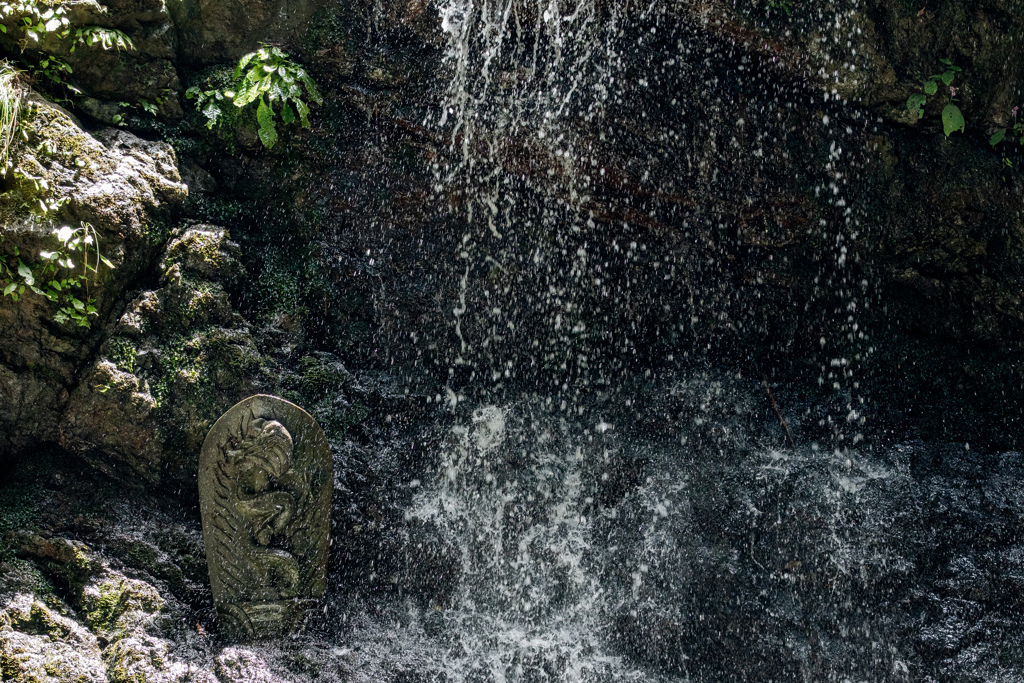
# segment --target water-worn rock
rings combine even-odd
[[[258,653],[246,648],[238,647],[231,647],[226,649],[216,658],[216,673],[223,683],[276,683],[281,680],[269,671],[266,661]]]
[[[5,679],[22,683],[103,683],[107,680],[104,665],[97,651],[84,650],[78,646],[52,639],[44,635],[33,635],[13,630],[0,630],[0,671]]]

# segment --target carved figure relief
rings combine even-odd
[[[321,429],[311,417],[296,405],[273,396],[259,395],[244,400],[225,413],[208,433],[200,457],[199,488],[205,545],[214,599],[225,630],[239,638],[273,636],[297,628],[314,601],[325,593],[333,469],[329,447]]]

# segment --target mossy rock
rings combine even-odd
[[[33,635],[11,630],[0,632],[0,675],[6,680],[22,683],[106,683],[105,667],[97,652],[84,651],[67,643],[52,640],[46,636]]]
[[[90,628],[110,640],[115,640],[149,621],[160,612],[164,605],[164,601],[157,590],[148,583],[114,574],[88,584],[83,590],[81,602],[85,619]]]
[[[167,657],[167,645],[165,641],[147,636],[136,634],[119,640],[103,651],[107,666],[107,672],[110,683],[153,683],[164,680],[181,680],[174,676],[167,675],[172,673]]]
[[[0,613],[0,673],[3,679],[29,683],[54,683],[58,682],[99,683],[106,680],[97,640],[86,628],[43,603],[38,597],[30,593],[18,593],[1,606]]]
[[[60,605],[61,601],[51,580],[32,562],[21,558],[12,558],[8,561],[0,562],[0,594],[31,593],[48,605]]]

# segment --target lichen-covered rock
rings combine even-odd
[[[71,682],[80,683],[101,683],[106,680],[97,638],[84,627],[73,620],[54,611],[30,593],[17,593],[0,604],[0,672],[5,680],[29,683]]]
[[[113,574],[106,574],[92,581],[83,588],[81,602],[85,620],[94,631],[103,635],[109,640],[115,640],[127,633],[144,629],[164,605],[164,601],[154,587],[144,582]]]
[[[162,242],[163,224],[169,210],[184,200],[188,189],[180,182],[173,150],[166,143],[145,141],[121,130],[101,131],[93,135],[83,130],[66,110],[31,94],[21,116],[24,139],[13,151],[11,168],[6,172],[7,190],[0,198],[0,218],[4,223],[0,251],[12,258],[15,248],[24,262],[35,265],[42,250],[55,248],[54,227],[64,222],[77,226],[81,220],[95,228],[102,254],[116,266],[114,272],[104,266],[89,281],[88,297],[95,299],[96,315],[90,318],[95,323],[105,320],[134,278],[150,267]],[[96,340],[98,324],[89,329],[54,322],[54,305],[27,290],[17,303],[9,297],[0,298],[0,333],[6,341],[0,355],[0,455],[30,441],[57,441],[59,417]],[[41,203],[60,207],[40,224],[28,208]]]
[[[134,634],[117,641],[104,651],[110,683],[167,683],[188,680],[189,668],[186,663],[170,660],[167,652],[175,646],[169,641],[143,634]]]
[[[206,225],[194,225],[169,244],[164,255],[164,267],[167,272],[176,265],[183,271],[230,285],[236,285],[245,272],[238,260],[238,247],[232,242],[224,229],[216,226]]]
[[[92,134],[84,131],[66,110],[37,96],[30,95],[22,113],[20,125],[26,140],[14,150],[13,170],[7,174],[13,184],[4,201],[7,214],[21,210],[17,199],[30,201],[38,197],[49,199],[67,198],[66,218],[91,222],[105,236],[108,232],[119,241],[144,237],[151,230],[157,213],[183,201],[188,190],[181,182],[173,149],[166,143],[143,140],[124,130],[104,129]],[[123,246],[115,243],[108,246],[107,256],[120,266],[125,257],[108,248]]]
[[[160,460],[159,445],[150,419],[157,405],[149,390],[148,384],[131,373],[120,370],[112,361],[97,362],[74,393],[66,415],[60,426],[61,443],[79,452],[99,469],[113,476],[117,475],[116,467],[124,463],[134,472],[145,473],[152,463]]]
[[[160,288],[139,294],[128,307],[90,369],[71,396],[61,427],[61,442],[116,478],[130,475],[154,483],[163,479],[186,480],[193,478],[200,445],[213,421],[235,402],[269,384],[268,362],[256,348],[246,323],[234,309],[224,285],[235,286],[245,272],[235,257],[236,249],[225,230],[201,224],[181,231],[169,242],[161,260],[163,275]]]
[[[44,536],[28,530],[18,530],[9,535],[7,541],[14,546],[20,555],[32,558],[42,566],[70,592],[76,594],[90,577],[102,570],[102,564],[85,543],[56,536],[52,537]]]
[[[0,671],[4,679],[20,683],[106,683],[105,665],[97,652],[89,651],[61,641],[55,641],[45,635],[33,635],[13,630],[2,630],[0,634]]]
[[[81,542],[23,532],[15,538],[18,552],[43,567],[69,598],[69,604],[58,598],[47,578],[29,562],[20,559],[14,564],[0,564],[0,657],[7,669],[18,672],[14,680],[36,680],[37,671],[47,671],[59,681],[90,681],[95,679],[60,677],[78,670],[100,672],[95,680],[119,683],[165,683],[184,680],[202,667],[185,659],[201,658],[207,644],[181,623],[188,620],[184,606],[172,595],[163,596],[155,583],[125,575],[123,568],[112,556],[100,556]],[[139,558],[129,553],[123,559],[135,561]],[[148,565],[159,571],[159,563]]]

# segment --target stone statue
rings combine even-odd
[[[224,414],[211,429],[202,447],[199,469],[199,490],[205,546],[214,600],[226,632],[236,637],[249,638],[279,635],[299,627],[312,603],[325,593],[333,470],[329,446],[319,425],[302,408],[274,396],[258,395],[243,400]]]

